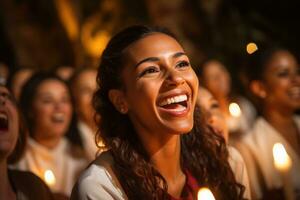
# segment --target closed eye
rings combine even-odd
[[[281,70],[283,71],[279,71],[277,74],[278,77],[288,77],[289,75],[289,71],[287,70]]]
[[[219,109],[220,107],[218,102],[216,101],[214,101],[211,105],[211,109]]]

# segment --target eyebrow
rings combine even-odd
[[[143,63],[148,62],[156,62],[160,60],[158,57],[149,57],[147,58],[146,58],[138,62],[135,66],[135,68],[136,68]],[[178,52],[176,53],[171,57],[173,58],[177,58],[181,56],[186,55],[186,53],[182,52]]]

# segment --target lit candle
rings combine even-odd
[[[48,186],[53,186],[55,184],[56,180],[56,179],[52,171],[50,170],[46,170],[44,174],[44,179]]]
[[[230,103],[229,107],[229,111],[232,116],[235,117],[239,117],[241,114],[241,110],[238,104],[236,103]]]
[[[282,177],[283,182],[283,186],[285,194],[286,199],[289,200],[294,200],[294,194],[293,187],[290,181],[290,176],[289,172],[291,167],[292,167],[292,162],[289,156],[284,147],[281,143],[275,143],[273,147],[273,152],[274,164],[275,168],[279,171]]]
[[[200,188],[197,195],[197,199],[200,200],[215,200],[215,199],[211,191],[209,191],[211,190],[205,187],[201,188]]]

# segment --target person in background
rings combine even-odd
[[[250,56],[249,66],[247,72],[249,83],[249,88],[253,94],[257,103],[260,116],[255,122],[252,130],[242,139],[244,149],[248,149],[248,154],[244,156],[249,174],[251,187],[253,191],[253,197],[256,199],[274,199],[279,196],[277,191],[280,191],[288,181],[292,191],[295,191],[295,199],[300,199],[300,117],[294,113],[300,106],[300,74],[299,65],[294,55],[289,51],[283,48],[272,47],[264,50],[259,50]],[[273,154],[272,150],[275,143],[279,143],[283,144],[292,161],[292,165],[289,171],[290,175],[287,179],[282,179],[281,174],[274,165]],[[243,153],[247,151],[240,151]]]
[[[209,59],[204,61],[202,65],[198,68],[196,70],[201,84],[211,92],[218,102],[221,110],[226,121],[229,132],[229,144],[232,144],[234,146],[239,143],[240,137],[248,131],[251,127],[255,119],[256,115],[256,111],[253,105],[246,98],[239,96],[232,96],[231,85],[231,78],[229,73],[224,65],[219,60],[215,59]],[[230,106],[235,105],[235,109],[230,113]],[[231,104],[235,102],[237,104]]]
[[[34,72],[35,71],[31,68],[27,67],[24,67],[20,68],[14,72],[13,72],[9,78],[8,84],[11,89],[11,90],[13,94],[17,100],[18,101],[19,101],[21,92],[22,92],[22,88],[23,86],[26,82],[32,75]]]
[[[5,85],[6,85],[10,72],[10,71],[7,65],[4,63],[0,61],[0,84]]]
[[[27,124],[29,128],[30,135],[25,154],[16,165],[18,169],[31,171],[46,181],[53,192],[69,196],[79,173],[87,164],[87,162],[77,146],[74,146],[65,136],[69,129],[73,111],[71,95],[68,87],[64,81],[55,75],[40,72],[33,75],[24,86],[21,94],[20,103]],[[47,181],[47,175],[55,178],[51,182]]]
[[[33,174],[29,172],[20,171],[8,168],[8,166],[18,161],[23,154],[25,149],[27,136],[26,131],[21,115],[18,111],[16,100],[10,92],[5,86],[0,84],[0,175],[1,179],[0,190],[0,199],[19,200],[41,200],[39,199],[48,200],[53,200],[52,194],[46,184],[39,178]]]
[[[85,67],[81,68],[74,72],[74,74],[70,80],[71,88],[72,93],[74,98],[75,110],[77,116],[78,122],[78,127],[80,135],[82,140],[83,146],[89,160],[94,160],[98,151],[98,146],[99,148],[103,147],[103,143],[96,145],[95,139],[95,135],[97,131],[97,126],[95,120],[95,115],[96,113],[93,107],[92,102],[93,95],[97,88],[96,78],[97,74],[97,70],[94,68]]]
[[[101,123],[97,124],[100,130],[96,136],[100,136],[108,150],[100,154],[96,159],[84,172],[73,189],[71,199],[91,200],[102,199],[110,200],[131,199],[149,199],[172,200],[176,199],[189,200],[195,199],[200,187],[209,187],[217,199],[229,200],[243,199],[243,187],[235,181],[234,175],[227,161],[227,148],[221,137],[205,128],[200,115],[194,116],[199,112],[194,112],[198,89],[198,80],[183,49],[172,34],[162,29],[136,25],[129,27],[114,36],[109,42],[102,55],[97,78],[98,87],[93,100],[96,111],[101,117]]]
[[[203,111],[202,114],[204,115],[208,125],[212,128],[214,132],[220,135],[224,138],[226,143],[228,143],[228,129],[223,114],[220,109],[218,101],[214,98],[212,94],[205,88],[199,85],[199,90],[198,94],[197,103]],[[228,148],[229,156],[228,160],[237,181],[241,184],[245,186],[245,197],[250,200],[250,188],[248,175],[245,163],[240,153],[232,146],[228,145],[227,148]]]
[[[56,67],[54,71],[55,74],[63,80],[67,82],[69,81],[72,76],[74,72],[74,67],[67,65],[59,65],[61,66]]]

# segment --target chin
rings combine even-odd
[[[168,130],[169,128],[170,132],[180,135],[181,134],[185,134],[189,133],[192,129],[193,127],[193,123],[181,123],[177,124],[169,125]]]

